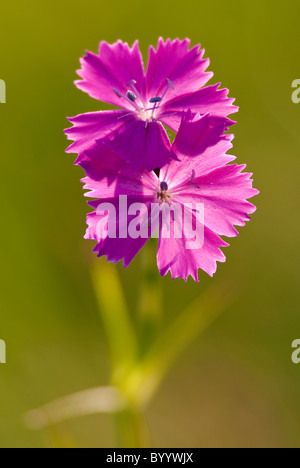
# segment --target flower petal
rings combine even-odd
[[[203,60],[204,50],[200,50],[200,44],[189,50],[190,43],[189,39],[180,40],[176,38],[173,42],[169,39],[165,42],[162,37],[158,39],[157,51],[151,46],[149,50],[149,60],[146,74],[147,90],[147,94],[149,98],[162,95],[166,89],[168,85],[167,79],[171,80],[174,90],[170,88],[164,99],[164,102],[186,93],[195,91],[206,84],[214,74],[205,72],[209,64],[209,59]]]
[[[192,157],[201,155],[207,148],[216,145],[222,137],[226,128],[226,122],[223,118],[212,116],[209,113],[203,116],[196,114],[192,119],[190,111],[185,115],[183,116],[180,128],[173,143],[173,151],[182,156]]]
[[[232,148],[232,143],[233,135],[223,135],[224,123],[219,119],[208,115],[189,120],[188,116],[183,118],[180,128],[172,146],[172,152],[178,157],[178,161],[172,160],[168,167],[162,169],[160,179],[165,180],[172,190],[175,186],[181,187],[190,182],[193,183],[193,179],[201,174],[205,174],[234,160],[234,156],[226,154],[228,150]]]
[[[91,149],[83,153],[80,159],[77,163],[86,171],[86,177],[81,181],[85,184],[84,188],[90,191],[85,195],[92,198],[102,198],[122,195],[135,196],[139,197],[144,196],[155,198],[157,190],[159,186],[158,178],[154,172],[138,171],[116,155],[112,150],[102,143],[97,141]]]
[[[166,165],[174,155],[172,154],[170,142],[163,126],[158,122],[149,122],[146,127],[144,121],[137,119],[131,119],[125,122],[122,118],[124,123],[117,128],[106,137],[104,141],[107,146],[133,167],[138,170],[144,169],[151,171]]]
[[[212,115],[224,118],[231,114],[238,112],[238,107],[233,105],[234,99],[228,98],[228,89],[218,89],[220,84],[211,86],[208,86],[197,91],[183,95],[173,99],[160,107],[159,119],[166,125],[176,132],[178,131],[181,121],[183,111],[191,110],[193,114],[199,113],[202,115],[209,113]],[[226,118],[226,125],[229,126],[235,124],[232,120]]]
[[[216,272],[217,267],[216,262],[225,262],[225,256],[219,247],[225,247],[229,244],[226,243],[208,228],[203,225],[204,239],[202,247],[194,250],[185,248],[188,241],[183,231],[181,240],[174,237],[174,221],[171,216],[169,226],[162,224],[160,228],[160,233],[157,257],[157,262],[159,270],[162,276],[166,275],[170,270],[172,279],[178,278],[182,278],[186,281],[190,274],[194,280],[198,282],[198,270],[201,269],[211,276]]]
[[[88,51],[85,57],[80,60],[81,69],[76,72],[83,79],[75,82],[76,86],[94,98],[114,105],[128,109],[132,109],[132,106],[125,99],[119,98],[113,90],[114,89],[118,92],[125,95],[128,88],[127,83],[132,80],[136,80],[136,87],[143,97],[145,94],[145,83],[143,62],[139,47],[138,40],[134,43],[132,49],[127,44],[119,40],[111,45],[104,41],[100,43],[99,51],[98,55]]]
[[[66,152],[71,153],[80,153],[92,147],[97,139],[103,138],[108,133],[112,131],[125,122],[121,120],[123,119],[129,120],[127,116],[126,118],[127,111],[121,110],[113,110],[111,111],[105,111],[80,114],[78,116],[67,119],[73,124],[73,127],[65,129],[64,131],[68,139],[75,141],[67,148]]]
[[[87,216],[88,227],[85,238],[97,240],[97,245],[95,249],[99,256],[107,255],[108,260],[115,263],[123,259],[124,264],[126,268],[134,257],[147,241],[151,234],[151,229],[156,229],[158,221],[155,217],[152,221],[151,203],[157,204],[157,191],[159,187],[159,180],[154,172],[138,171],[121,159],[110,149],[102,143],[97,142],[91,149],[82,154],[81,159],[78,164],[85,169],[86,176],[83,180],[85,189],[89,190],[86,196],[98,199],[88,202],[95,211]],[[130,233],[130,225],[136,217],[136,213],[130,213],[133,204],[140,206],[139,225],[145,224],[146,235],[139,237],[133,237]],[[112,218],[114,235],[112,236],[105,230],[107,223],[111,223],[107,220],[107,208],[111,214]]]
[[[137,215],[130,215],[122,209],[120,211],[119,198],[104,199],[105,205],[101,205],[102,201],[94,201],[89,204],[97,210],[92,213],[88,214],[87,219],[88,228],[85,237],[87,239],[92,239],[98,241],[94,251],[97,252],[99,257],[103,256],[107,256],[107,260],[116,263],[122,260],[125,268],[130,264],[133,259],[150,238],[150,225],[151,208],[150,210],[151,198],[146,198],[128,197],[127,201],[128,206],[134,203],[139,203],[141,208],[139,215],[139,221],[141,224],[145,223],[148,227],[146,236],[134,238],[130,235],[130,224]],[[115,221],[116,228],[116,237],[108,236],[108,223]],[[120,229],[127,233],[126,238],[120,238]],[[108,210],[112,214],[109,222],[108,220]]]
[[[249,215],[256,211],[256,207],[247,200],[260,193],[252,187],[251,173],[242,172],[246,166],[233,164],[221,167],[205,175],[197,177],[193,180],[193,186],[187,185],[180,193],[180,201],[188,203],[202,203],[204,206],[204,211],[205,225],[210,229],[219,235],[224,235],[228,237],[238,236],[238,232],[234,226],[244,226],[246,221],[250,219]]]

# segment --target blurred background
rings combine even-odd
[[[291,342],[300,337],[299,267],[300,258],[299,183],[300,159],[299,106],[291,101],[293,80],[300,78],[299,1],[241,0],[207,2],[200,0],[143,2],[135,0],[109,2],[72,0],[44,2],[19,0],[1,3],[0,76],[7,84],[7,104],[0,104],[1,202],[0,338],[7,343],[7,365],[0,365],[0,447],[44,447],[52,444],[47,431],[30,431],[22,420],[24,413],[57,398],[92,387],[110,383],[110,363],[107,342],[91,276],[91,266],[105,267],[92,254],[93,242],[83,240],[87,208],[81,186],[82,169],[73,166],[73,156],[63,153],[68,144],[62,130],[68,125],[65,117],[105,108],[73,86],[80,58],[87,49],[97,52],[99,40],[115,41],[120,38],[131,43],[138,37],[145,60],[149,44],[156,44],[158,36],[191,38],[192,44],[201,43],[211,61],[210,69],[215,73],[212,83],[221,81],[239,106],[233,154],[254,173],[255,186],[262,194],[254,200],[259,210],[226,251],[227,264],[220,264],[214,280],[200,272],[200,284],[162,278],[152,269],[161,290],[161,326],[165,327],[211,285],[229,281],[233,301],[183,354],[172,368],[146,411],[153,447],[300,447],[300,367],[291,362]],[[65,446],[74,444],[80,447],[116,447],[113,418],[109,415],[95,415],[72,420],[60,426]],[[126,271],[119,265],[114,267],[123,286],[127,305],[134,321],[138,313],[142,258],[140,254]]]

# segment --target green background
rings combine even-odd
[[[115,41],[118,37],[131,43],[138,37],[146,61],[148,45],[156,43],[158,37],[190,37],[193,44],[200,42],[211,60],[210,68],[215,74],[212,83],[221,81],[239,106],[233,152],[254,174],[255,185],[262,193],[255,201],[259,210],[226,251],[227,263],[220,265],[214,280],[200,272],[200,284],[164,278],[158,280],[163,292],[163,323],[167,324],[212,283],[229,279],[234,296],[232,304],[178,360],[146,412],[153,445],[159,447],[300,447],[300,367],[291,362],[291,342],[300,336],[299,278],[300,238],[299,204],[300,196],[299,106],[291,103],[292,81],[300,77],[299,1],[189,1],[112,1],[20,1],[2,2],[0,16],[0,76],[7,84],[7,104],[0,104],[1,202],[0,338],[7,342],[7,365],[0,365],[0,447],[44,447],[52,444],[46,432],[27,430],[22,418],[27,411],[64,395],[108,383],[110,366],[105,336],[90,275],[90,267],[96,260],[91,253],[93,243],[83,239],[87,209],[79,180],[83,174],[80,168],[73,166],[73,155],[64,154],[67,143],[62,131],[67,125],[66,117],[104,107],[75,88],[73,83],[79,58],[88,49],[96,52],[100,40]],[[64,423],[63,438],[72,438],[79,447],[113,447],[115,443],[113,420],[110,415],[94,415]],[[125,272],[117,267],[133,317],[137,314],[141,261],[140,255]]]

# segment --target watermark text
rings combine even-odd
[[[300,79],[295,79],[292,84],[292,88],[295,88],[295,91],[293,91],[292,96],[292,102],[295,104],[299,104],[300,102]]]
[[[294,351],[293,351],[291,359],[294,364],[299,364],[300,362],[300,339],[295,339],[292,344],[292,348],[296,350]]]
[[[100,203],[97,208],[96,213],[97,220],[95,228],[95,233],[98,240],[102,240],[107,238],[114,239],[146,239],[150,237],[154,238],[169,239],[182,239],[187,250],[192,250],[201,249],[204,243],[204,204],[200,203],[187,203],[183,204],[177,203],[154,203],[150,204],[140,203],[134,203],[128,204],[128,199],[126,195],[121,195],[117,204],[107,203]]]
[[[4,341],[0,339],[0,364],[6,364],[6,345],[5,341]]]
[[[6,84],[4,80],[0,79],[0,103],[6,103]]]

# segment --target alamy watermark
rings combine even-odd
[[[125,195],[120,195],[117,204],[107,203],[100,203],[96,210],[97,221],[96,228],[96,235],[98,240],[102,240],[106,238],[115,239],[135,239],[159,238],[167,238],[182,239],[187,250],[192,250],[201,249],[204,243],[204,204],[200,203],[190,203],[180,204],[175,202],[171,204],[165,203],[154,203],[150,204],[140,203],[134,203],[128,204],[128,197]]]
[[[0,103],[6,103],[6,84],[4,80],[0,79]]]
[[[6,345],[5,341],[4,341],[0,339],[0,364],[6,364]]]
[[[295,88],[295,91],[293,91],[292,96],[292,102],[295,104],[299,104],[300,102],[300,79],[297,79],[292,82],[292,88]]]
[[[300,339],[295,339],[292,343],[292,348],[296,350],[294,351],[293,352],[291,358],[293,363],[295,364],[299,364],[300,362]]]

